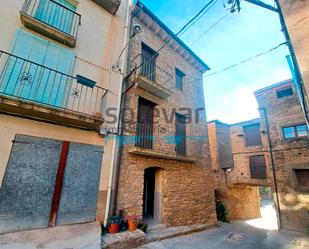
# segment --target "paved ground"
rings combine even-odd
[[[264,202],[261,211],[263,217],[259,219],[244,221],[233,222],[229,224],[222,224],[217,228],[184,236],[152,243],[139,247],[139,249],[217,249],[215,248],[226,249],[236,248],[243,249],[309,249],[309,238],[304,235],[281,232],[277,232],[277,225],[275,213],[271,202]]]
[[[29,231],[19,232],[0,235],[0,249],[101,249],[101,233],[100,224],[97,222],[91,222],[93,223],[80,224],[76,225],[64,226],[59,226],[54,228],[42,229],[35,230]]]
[[[243,249],[309,249],[309,240],[299,235],[293,235],[285,233],[281,233],[274,231],[265,230],[251,226],[245,222],[235,222],[230,224],[224,224],[217,228],[184,236],[152,243],[139,247],[139,249],[190,249],[217,249],[215,248],[226,249],[236,248]]]

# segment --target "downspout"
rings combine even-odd
[[[115,139],[113,143],[112,154],[109,176],[109,181],[107,195],[107,200],[106,204],[104,222],[104,226],[106,225],[107,221],[110,211],[111,197],[112,193],[113,180],[114,170],[116,162],[117,147],[119,146],[118,141],[118,133],[116,134],[111,134],[113,135]],[[120,77],[119,86],[118,98],[117,107],[117,116],[116,125],[117,129],[118,129],[121,110],[121,103],[123,88],[123,77],[124,79],[123,73],[121,73]],[[123,47],[125,47],[129,40],[129,30],[130,12],[131,2],[132,1],[128,0],[127,4],[126,21],[124,35]],[[120,69],[121,69],[121,72],[123,72],[125,68],[126,58],[123,58]]]
[[[264,111],[263,112],[265,120],[267,136],[269,148],[270,155],[271,161],[271,168],[272,166],[274,185],[276,198],[277,204],[279,222],[278,223],[279,231],[282,227],[281,209],[280,206],[279,197],[277,184],[277,180],[274,163],[273,155],[273,151],[271,139],[269,129],[269,124],[267,114],[267,112],[265,108],[261,108],[259,109]]]
[[[278,10],[279,15],[279,19],[282,27],[282,31],[286,39],[288,47],[291,57],[292,64],[294,71],[295,79],[299,87],[300,92],[299,96],[298,96],[301,102],[303,102],[302,108],[305,116],[304,115],[307,124],[309,123],[308,110],[307,111],[308,106],[308,102],[306,98],[307,95],[306,90],[304,87],[304,83],[302,77],[300,69],[294,49],[292,43],[288,30],[283,14],[283,13],[279,0],[275,0],[275,2],[279,11]]]

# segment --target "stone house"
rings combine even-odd
[[[131,30],[140,27],[140,33],[130,44],[128,63],[129,67],[127,87],[124,93],[124,110],[122,126],[122,139],[123,139],[119,169],[119,180],[117,196],[117,210],[123,210],[128,213],[141,215],[150,223],[162,223],[169,226],[196,224],[214,224],[216,220],[214,196],[212,181],[203,91],[203,74],[210,68],[193,52],[164,24],[148,9],[138,1],[133,8],[131,22]]]
[[[114,140],[101,137],[100,130],[106,120],[104,116],[105,110],[111,107],[116,108],[121,90],[122,74],[111,70],[126,42],[126,23],[129,19],[129,0],[116,1],[110,0],[105,1],[49,0],[2,0],[0,4],[0,18],[3,22],[0,28],[0,207],[0,234],[15,231],[33,229],[98,220],[103,222],[111,166],[113,165],[112,151],[114,146]],[[125,61],[123,56],[118,63]]]
[[[278,221],[280,228],[304,231],[308,229],[309,222],[308,211],[308,181],[309,177],[308,142],[308,130],[293,82],[291,80],[287,80],[256,91],[255,95],[259,105],[260,118],[229,125],[216,120],[208,122],[209,141],[213,171],[216,175],[215,188],[220,194],[219,198],[227,208],[231,219],[241,219],[256,218],[260,216],[259,206],[260,198],[258,191],[258,187],[271,187],[276,207]]]
[[[266,140],[265,133],[261,133],[260,128],[260,119],[254,119],[229,125],[216,120],[208,122],[209,139],[212,162],[212,168],[216,176],[215,186],[218,197],[225,205],[229,214],[229,219],[250,219],[261,217],[260,208],[260,204],[259,187],[267,187],[271,185],[271,168],[269,164],[267,148],[265,145]],[[257,167],[257,163],[262,164]]]
[[[259,105],[261,124],[261,129],[267,131],[270,138],[268,144],[270,155],[273,161],[274,175],[276,184],[272,186],[274,193],[277,193],[279,201],[277,208],[282,229],[290,229],[303,231],[307,231],[309,226],[309,151],[308,126],[305,121],[294,84],[291,80],[287,80],[254,92]]]

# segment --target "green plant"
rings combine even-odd
[[[101,234],[104,236],[106,233],[107,235],[108,228],[109,227],[105,226],[102,224],[101,228],[102,228]]]
[[[138,224],[137,227],[139,229],[143,231],[143,232],[147,232],[146,231],[148,227],[148,224],[142,222]]]
[[[225,207],[221,201],[216,201],[216,207],[217,219],[220,221],[224,222],[229,223],[228,217],[228,213]]]
[[[119,216],[111,216],[113,217],[109,217],[107,221],[107,223],[108,225],[113,224],[121,224],[122,220],[123,219]]]

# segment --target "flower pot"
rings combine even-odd
[[[128,229],[129,231],[133,231],[137,229],[137,224],[135,222],[128,220]]]
[[[118,233],[120,228],[120,224],[110,224],[109,229],[108,227],[108,232],[111,234]]]

